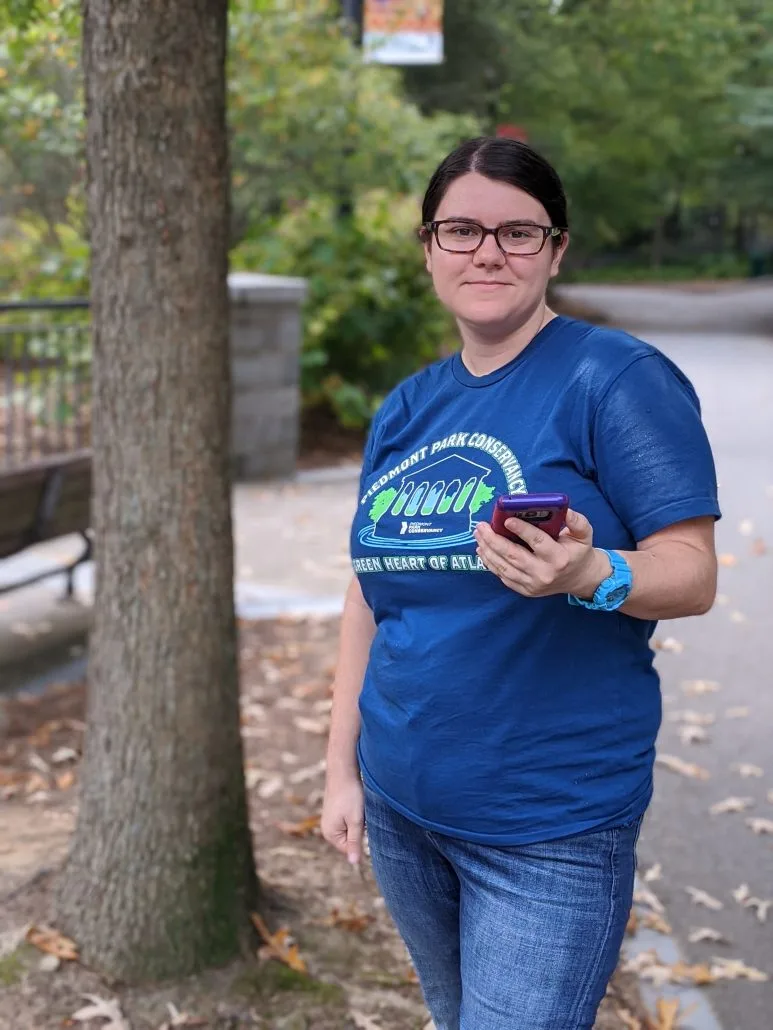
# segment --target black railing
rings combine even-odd
[[[42,458],[89,448],[91,433],[91,348],[87,300],[0,303],[0,469],[14,468]]]

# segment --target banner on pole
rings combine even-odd
[[[442,28],[443,0],[365,0],[363,27],[363,51],[365,61],[390,65],[427,65],[443,63],[443,33]]]

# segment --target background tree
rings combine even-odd
[[[229,380],[227,263],[229,218],[225,72],[227,0],[85,0],[83,25],[94,356],[94,518],[97,564],[95,620],[90,644],[88,722],[80,803],[74,842],[58,891],[59,924],[79,941],[85,962],[125,982],[178,976],[234,956],[257,891],[247,816],[239,720],[229,463]]]

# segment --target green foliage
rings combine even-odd
[[[388,509],[398,495],[397,489],[392,488],[388,488],[379,492],[375,497],[368,516],[375,525],[382,516]]]
[[[232,254],[232,264],[238,268],[306,277],[308,286],[304,340],[303,389],[306,404],[330,404],[344,426],[365,425],[387,391],[400,380],[438,357],[442,346],[454,337],[450,320],[435,297],[423,266],[423,251],[413,231],[419,219],[417,201],[379,191],[359,198],[353,218],[340,218],[333,199],[314,199],[283,218],[261,240],[244,242]]]
[[[487,486],[481,482],[478,486],[469,507],[470,513],[475,514],[493,498],[495,493],[495,488]]]

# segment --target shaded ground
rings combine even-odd
[[[420,1030],[428,1022],[409,959],[384,910],[368,869],[361,878],[320,839],[318,828],[323,782],[323,760],[330,705],[329,689],[337,639],[337,620],[281,620],[241,625],[243,724],[251,814],[261,877],[267,891],[266,921],[273,933],[286,926],[310,972],[307,977],[276,961],[249,961],[175,985],[140,991],[111,986],[73,962],[54,972],[40,970],[41,953],[27,944],[0,960],[0,1029],[5,1030],[60,1030],[65,1026],[104,1027],[104,1019],[74,1024],[67,1022],[82,1005],[84,992],[117,1001],[132,1030],[159,1030],[163,1026],[198,1026],[218,1030]],[[84,685],[63,683],[37,698],[7,701],[8,732],[0,748],[0,795],[6,802],[0,811],[0,933],[50,920],[50,891],[76,811],[78,765],[83,729]],[[596,1030],[647,1030],[633,977],[618,974],[604,1003]],[[188,1021],[171,1022],[172,1011],[188,1015]]]

